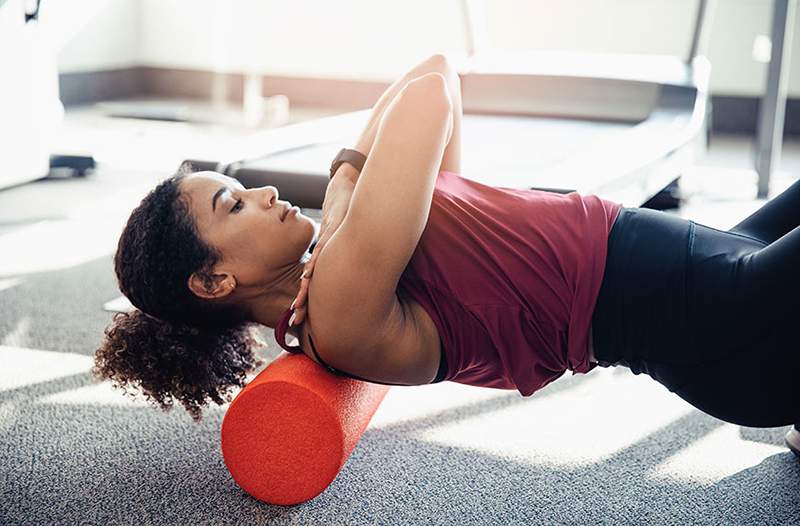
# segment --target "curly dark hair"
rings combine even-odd
[[[95,353],[93,376],[100,380],[109,380],[128,394],[127,386],[138,388],[146,398],[165,411],[171,410],[175,399],[182,404],[196,423],[202,419],[201,409],[209,399],[220,405],[231,401],[230,390],[245,385],[247,373],[265,363],[254,354],[254,346],[265,346],[257,331],[258,324],[250,321],[238,306],[211,303],[196,296],[187,285],[190,275],[196,272],[208,282],[210,270],[222,255],[201,240],[185,197],[180,192],[180,182],[193,171],[191,164],[183,163],[176,173],[151,190],[133,211],[120,237],[114,259],[115,272],[120,290],[137,309],[114,315],[112,323],[104,330],[105,338]]]

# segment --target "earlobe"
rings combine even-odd
[[[233,292],[236,285],[235,280],[232,276],[225,274],[218,274],[210,275],[206,274],[192,273],[188,281],[188,286],[191,291],[200,298],[209,299],[221,298]]]

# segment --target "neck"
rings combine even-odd
[[[304,269],[304,262],[298,262],[289,267],[278,276],[270,281],[268,290],[259,290],[252,294],[246,301],[247,307],[250,313],[250,320],[272,328],[276,327],[281,317],[290,307],[300,289],[300,277]],[[296,327],[290,327],[288,332],[296,337]]]

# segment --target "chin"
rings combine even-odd
[[[319,225],[313,220],[304,216],[304,220],[308,226],[308,227],[305,233],[305,245],[307,250],[316,243],[318,239]]]

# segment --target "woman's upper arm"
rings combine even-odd
[[[358,342],[359,348],[383,346],[387,323],[397,325],[397,284],[417,245],[428,219],[435,181],[452,126],[451,106],[444,77],[432,72],[409,83],[394,99],[382,118],[373,147],[356,184],[347,215],[320,255],[318,265],[328,266],[329,272],[315,274],[316,286],[335,293],[337,310],[358,321],[359,329],[349,335],[337,332],[336,341],[348,348]]]

